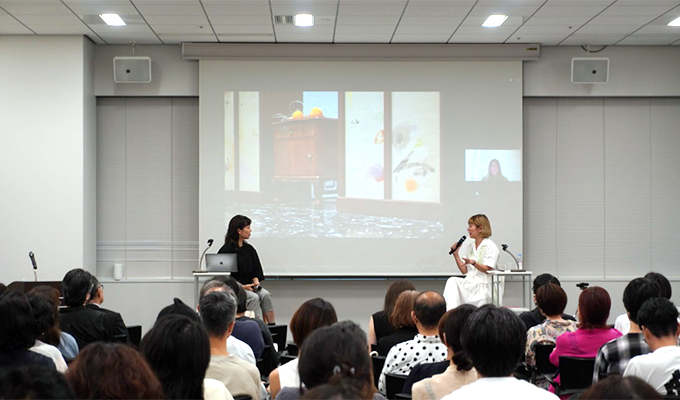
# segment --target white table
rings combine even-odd
[[[524,270],[520,272],[493,270],[488,272],[491,277],[491,287],[492,303],[497,306],[502,305],[501,292],[501,286],[504,282],[504,277],[522,277],[522,304],[524,309],[530,310],[532,301],[531,296],[532,292],[531,288],[532,282],[532,272]]]
[[[209,277],[211,278],[215,276],[229,276],[232,274],[229,272],[209,272],[200,270],[198,271],[193,271],[192,274],[194,278],[194,304],[192,308],[198,306],[199,298],[199,277]]]

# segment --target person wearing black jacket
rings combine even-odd
[[[536,306],[533,310],[524,312],[519,315],[520,318],[525,325],[527,330],[534,326],[542,324],[546,318]],[[552,275],[547,273],[536,276],[533,283],[534,303],[536,300],[536,293],[539,287],[549,283],[553,283],[559,286],[561,286],[559,279]],[[572,315],[562,314],[562,319],[575,321],[575,319]]]
[[[85,306],[86,307],[93,310],[99,311],[105,314],[105,317],[109,326],[112,331],[111,333],[116,341],[127,343],[129,340],[127,328],[121,315],[114,311],[101,307],[101,305],[104,301],[104,295],[103,286],[95,276],[91,276],[91,280],[92,288],[90,294],[90,298]]]

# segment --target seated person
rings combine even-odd
[[[199,305],[201,318],[210,340],[210,350],[211,354],[210,363],[205,377],[222,382],[233,396],[249,396],[254,400],[261,400],[260,379],[260,373],[256,367],[229,353],[226,344],[227,339],[233,331],[236,311],[236,300],[232,295],[224,292],[213,292],[205,295],[201,300]]]
[[[649,272],[643,277],[649,279],[654,282],[659,286],[659,292],[657,296],[665,298],[670,300],[672,293],[672,288],[670,283],[668,279],[663,275],[659,273],[653,272]],[[629,332],[630,326],[630,322],[627,313],[617,316],[615,321],[614,328],[618,330],[624,335]]]
[[[440,336],[447,347],[449,363],[448,367],[444,372],[419,381],[414,384],[411,392],[413,400],[437,400],[458,389],[477,380],[478,375],[460,341],[461,333],[466,324],[469,317],[478,307],[469,304],[460,306],[447,312],[442,318],[439,325]]]
[[[104,313],[108,324],[116,341],[127,343],[129,341],[127,328],[120,313],[101,307],[101,305],[104,301],[104,287],[95,276],[91,276],[91,282],[92,288],[90,292],[90,298],[86,303],[85,307],[102,312]]]
[[[389,319],[397,299],[402,292],[407,290],[411,290],[415,291],[415,286],[410,281],[404,280],[397,280],[389,286],[385,296],[383,310],[377,312],[372,315],[369,321],[369,326],[368,339],[370,345],[377,345],[379,340],[383,337],[392,334],[397,329],[389,323]]]
[[[534,326],[538,325],[544,322],[546,318],[540,311],[538,307],[537,307],[532,310],[523,312],[520,314],[520,318],[525,324],[527,330]],[[533,282],[534,304],[537,301],[536,296],[537,290],[542,286],[549,283],[553,283],[559,286],[561,286],[559,279],[550,274],[546,273],[537,276]],[[573,316],[566,314],[562,314],[562,319],[576,321]]]
[[[53,287],[44,285],[40,285],[31,289],[30,293],[41,296],[49,300],[51,306],[54,319],[54,325],[41,334],[38,339],[44,342],[57,347],[66,361],[69,362],[77,357],[79,350],[76,340],[73,336],[60,330],[60,315],[59,311],[60,301],[60,295],[59,290]]]
[[[526,337],[526,330],[522,321],[510,310],[487,304],[474,311],[469,317],[461,335],[462,348],[466,351],[479,376],[478,380],[463,387],[442,398],[442,400],[475,399],[503,399],[507,400],[542,399],[558,400],[558,397],[525,381],[516,379],[512,375],[524,352]]]
[[[395,345],[402,342],[413,339],[418,332],[413,319],[412,314],[415,304],[415,300],[419,293],[410,289],[400,294],[389,316],[390,325],[397,328],[393,333],[383,337],[378,340],[377,351],[379,355],[386,356],[391,348]]]
[[[72,389],[66,380],[64,374],[55,370],[56,369],[37,365],[22,365],[0,370],[0,398],[5,399],[75,399]]]
[[[419,333],[412,339],[396,345],[388,352],[379,380],[379,389],[382,394],[386,394],[386,374],[408,375],[414,367],[421,363],[438,362],[446,359],[447,349],[438,336],[438,322],[446,311],[446,304],[441,294],[431,291],[426,291],[417,296],[412,316]]]
[[[629,332],[626,334],[603,345],[599,350],[597,354],[594,367],[593,382],[597,382],[600,376],[612,374],[622,374],[631,358],[642,354],[646,354],[650,351],[638,323],[638,313],[640,308],[645,301],[658,296],[659,292],[659,286],[654,282],[645,278],[635,278],[626,287],[623,294],[623,303],[627,313],[627,320],[629,320]]]
[[[644,381],[634,376],[623,377],[617,373],[596,383],[580,394],[579,400],[604,400],[608,399],[615,400],[662,400],[663,398],[657,391]]]
[[[678,310],[670,300],[659,297],[647,300],[641,307],[638,313],[638,320],[651,353],[638,356],[631,359],[624,372],[623,376],[637,376],[649,384],[662,395],[680,396],[680,347],[676,346],[680,328],[678,322]]]
[[[553,343],[561,335],[566,332],[573,332],[578,329],[574,321],[562,319],[562,314],[567,303],[567,296],[563,289],[559,285],[552,283],[547,284],[540,286],[535,296],[539,311],[546,317],[544,322],[529,329],[527,333],[527,340],[525,354],[526,364],[531,366],[535,365],[535,348],[536,344]]]
[[[36,338],[41,337],[43,333],[51,329],[54,324],[54,316],[51,304],[49,300],[37,294],[29,292],[26,297],[28,298],[35,323],[34,326]],[[50,358],[54,363],[59,372],[65,373],[68,368],[66,362],[58,348],[52,345],[46,343],[38,339],[36,339],[34,344],[29,350]]]

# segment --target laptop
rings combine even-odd
[[[206,254],[205,258],[206,264],[206,272],[238,272],[237,259],[237,254],[233,253],[219,253],[217,254]]]

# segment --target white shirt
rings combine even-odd
[[[386,394],[386,374],[408,375],[414,367],[420,364],[438,362],[446,360],[447,348],[441,341],[437,335],[433,336],[425,336],[420,334],[416,334],[414,339],[397,344],[392,347],[386,357],[384,366],[379,379],[379,389],[381,393]]]
[[[475,399],[492,399],[515,400],[524,400],[528,399],[537,400],[557,400],[560,398],[546,390],[537,387],[525,381],[517,379],[513,377],[500,377],[498,378],[481,378],[477,381],[463,387],[442,398],[442,400]]]
[[[203,382],[203,394],[205,400],[235,400],[231,394],[223,383],[217,380],[213,379],[206,378]]]
[[[285,364],[278,367],[279,375],[279,382],[281,388],[288,387],[293,387],[300,388],[300,380],[298,367],[299,359],[297,358],[290,361]]]
[[[617,317],[615,321],[614,328],[616,329],[624,335],[626,335],[630,330],[630,321],[627,315],[628,314],[622,314]]]
[[[243,360],[248,362],[256,366],[256,360],[252,348],[248,344],[233,336],[229,336],[227,339],[227,351]]]
[[[461,245],[461,248],[458,253],[461,259],[463,258],[474,259],[475,261],[495,269],[500,255],[499,250],[493,241],[487,238],[483,239],[478,247],[475,249],[475,239],[469,238]],[[479,270],[472,265],[468,265],[468,271],[465,279],[470,281],[491,284],[491,276]]]
[[[68,367],[65,360],[63,356],[57,347],[50,345],[39,340],[36,340],[34,346],[29,349],[34,352],[45,356],[52,359],[58,371],[64,373],[67,371]]]
[[[657,390],[662,396],[667,394],[665,386],[673,377],[674,372],[680,370],[680,347],[674,346],[666,346],[658,349],[651,353],[634,357],[629,362],[623,374],[625,376],[635,376],[640,378],[645,381]],[[680,373],[677,381],[680,381]]]

